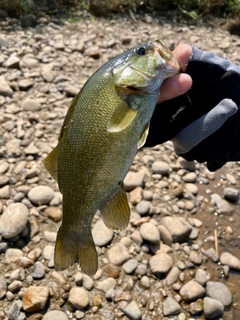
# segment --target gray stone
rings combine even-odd
[[[124,307],[120,308],[121,311],[130,319],[134,320],[138,320],[142,319],[142,314],[140,309],[136,301],[134,300],[131,301],[131,302]]]
[[[203,301],[204,301],[204,315],[206,318],[207,319],[214,319],[217,317],[221,317],[224,311],[224,305],[219,301],[218,300],[207,297],[205,297]]]
[[[178,267],[175,266],[174,265],[168,274],[165,280],[167,285],[169,285],[169,286],[176,282],[178,280],[180,273],[180,271]]]
[[[169,232],[167,228],[162,225],[158,225],[158,228],[160,233],[160,237],[161,241],[162,241],[167,245],[171,246],[173,241],[171,233]]]
[[[35,264],[28,269],[28,273],[35,279],[40,279],[44,277],[45,273],[45,268],[43,264],[39,261],[38,260]]]
[[[173,266],[173,260],[171,256],[165,253],[159,253],[159,254],[152,256],[149,261],[149,264],[151,272],[156,275],[161,277],[167,273]]]
[[[20,90],[25,91],[29,90],[33,85],[34,84],[32,80],[30,79],[23,79],[19,81],[18,84]],[[26,111],[35,111],[34,108],[35,103],[36,105],[35,99],[27,99],[22,103],[22,109]],[[37,109],[36,111],[40,110],[41,109]],[[27,101],[29,100],[29,103],[29,105]],[[34,102],[32,103],[30,103],[30,102]]]
[[[11,87],[10,87],[8,83],[3,76],[0,76],[0,95],[7,97],[11,97],[13,95],[13,91]]]
[[[111,289],[115,289],[116,285],[116,280],[113,278],[107,278],[107,279],[100,281],[99,280],[96,284],[96,289],[99,290],[100,290],[106,293],[107,291]]]
[[[205,286],[207,281],[208,281],[209,277],[206,271],[200,268],[198,269],[197,270],[195,276],[195,280],[200,284],[203,286]]]
[[[140,227],[140,233],[143,239],[148,241],[152,243],[159,243],[160,239],[160,234],[158,229],[153,223],[147,222],[145,223],[143,223]]]
[[[130,258],[130,255],[126,247],[126,246],[121,243],[116,243],[109,249],[107,255],[108,253],[108,258],[110,262],[111,263],[117,265],[121,265],[125,262]]]
[[[138,265],[138,261],[135,259],[129,259],[127,262],[122,265],[122,269],[128,274],[131,274],[136,269]]]
[[[20,314],[22,307],[22,302],[19,300],[17,300],[13,302],[10,307],[7,314],[8,315],[8,319],[10,320],[14,320],[18,319],[18,317]]]
[[[240,270],[240,260],[236,257],[230,253],[229,252],[225,252],[221,254],[220,258],[220,262],[225,265],[229,266],[231,269]]]
[[[28,193],[28,197],[29,199],[33,204],[40,205],[48,204],[51,201],[54,196],[54,190],[48,186],[35,186],[37,187],[33,187]]]
[[[190,281],[183,285],[179,292],[183,299],[187,301],[192,301],[197,299],[201,297],[205,294],[205,290],[197,281],[191,280]]]
[[[126,176],[124,180],[124,188],[126,191],[130,191],[136,188],[137,187],[143,187],[145,175],[145,171],[141,171],[137,172],[129,171]]]
[[[141,215],[144,215],[149,213],[151,206],[150,202],[145,200],[143,200],[139,202],[136,207],[137,212]]]
[[[183,242],[188,238],[190,234],[192,229],[190,226],[191,225],[184,224],[182,220],[176,217],[165,216],[167,217],[163,217],[161,221],[161,225],[162,225],[168,230],[172,237],[174,243],[175,242]]]
[[[92,229],[92,234],[94,241],[94,243],[98,246],[104,246],[108,244],[112,239],[114,234],[114,231],[108,228],[107,228],[102,219],[99,219],[94,225]]]
[[[1,275],[0,277],[0,299],[1,299],[6,295],[7,289],[7,283],[5,279],[5,277],[4,279]]]
[[[208,281],[206,287],[206,294],[211,298],[215,299],[219,301],[226,307],[230,306],[232,302],[232,295],[230,291],[226,285],[220,282],[218,282]]]
[[[27,224],[29,216],[29,211],[27,207],[24,204],[20,203],[11,203],[6,209],[0,217],[0,233],[4,238],[9,239],[14,237],[23,231]]]
[[[172,297],[168,296],[163,303],[163,312],[164,316],[169,316],[179,314],[181,311],[181,307],[177,301]]]
[[[232,206],[224,199],[218,194],[214,193],[211,196],[211,203],[215,204],[217,207],[219,211],[219,213],[224,214],[231,214],[233,210]]]
[[[163,161],[156,161],[154,162],[153,162],[152,166],[152,170],[154,174],[157,174],[168,175],[170,171],[170,167],[169,164]]]
[[[225,187],[223,190],[223,196],[228,200],[233,201],[237,201],[239,197],[239,191],[237,189],[228,187]]]

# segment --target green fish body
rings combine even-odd
[[[79,263],[83,272],[90,275],[96,272],[98,265],[98,258],[91,232],[91,224],[94,215],[99,208],[104,222],[106,226],[115,230],[124,230],[129,223],[130,211],[126,194],[123,189],[123,181],[139,148],[145,143],[148,132],[149,122],[158,99],[160,86],[163,80],[179,73],[179,67],[172,54],[160,40],[137,46],[113,59],[104,65],[92,75],[81,90],[73,100],[64,121],[57,146],[43,162],[50,173],[58,182],[60,190],[63,196],[63,220],[57,235],[54,258],[55,268],[59,270],[67,268],[75,262]]]

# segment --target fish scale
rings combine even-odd
[[[63,124],[57,146],[43,162],[50,173],[58,182],[60,190],[63,196],[63,220],[57,235],[54,258],[55,268],[59,270],[64,269],[76,262],[80,264],[82,271],[90,275],[96,272],[98,265],[98,258],[91,232],[91,223],[94,215],[99,208],[104,223],[109,227],[115,230],[123,230],[129,224],[130,211],[126,194],[123,188],[123,180],[127,173],[138,150],[145,142],[148,132],[149,122],[158,99],[160,86],[163,80],[179,73],[179,67],[173,55],[160,40],[137,46],[113,59],[100,68],[91,76],[77,96],[73,100]]]

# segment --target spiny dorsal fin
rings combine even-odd
[[[131,123],[134,119],[137,113],[137,110],[129,108],[129,107],[126,102],[122,102],[114,111],[109,123],[108,124],[107,130],[110,132],[119,132],[123,130],[131,124]]]
[[[121,188],[106,204],[100,211],[101,211],[102,218],[104,222],[107,227],[117,231],[124,230],[128,226],[130,218],[130,210],[128,202],[127,196],[124,190]]]
[[[43,163],[47,170],[53,178],[57,181],[57,147],[55,147],[48,156],[44,159]]]

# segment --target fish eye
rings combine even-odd
[[[144,47],[140,47],[137,51],[137,54],[142,55],[142,56],[145,55],[146,51]]]

